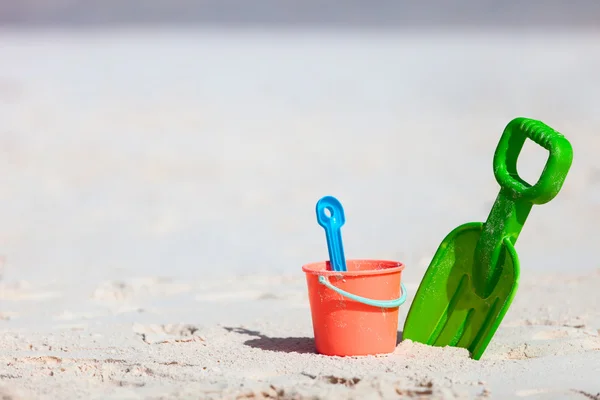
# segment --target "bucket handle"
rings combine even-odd
[[[376,300],[358,296],[338,288],[329,282],[326,276],[319,275],[318,280],[321,284],[343,296],[358,302],[364,304],[375,307],[384,308],[396,308],[403,304],[406,301],[407,293],[406,289],[403,283],[401,283],[401,294],[400,298],[392,300]]]

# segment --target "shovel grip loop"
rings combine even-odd
[[[522,199],[534,204],[543,204],[548,202],[556,196],[561,188],[572,163],[573,151],[570,143],[563,135],[540,121],[520,117],[512,120],[506,127],[498,145],[494,157],[494,172],[496,179],[506,194],[516,200]],[[541,176],[533,186],[521,179],[517,171],[517,160],[527,137],[549,151],[549,156]]]
[[[406,289],[403,283],[401,283],[401,294],[400,298],[392,300],[379,300],[371,299],[352,294],[348,292],[338,288],[329,282],[329,280],[324,275],[319,275],[318,279],[321,284],[332,290],[345,297],[363,304],[375,307],[382,308],[396,308],[403,304],[406,301],[407,293]]]

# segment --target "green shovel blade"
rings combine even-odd
[[[503,246],[501,257],[503,261],[501,274],[499,280],[491,294],[485,298],[478,297],[473,287],[473,274],[475,249],[482,233],[483,223],[467,223],[457,228],[447,236],[439,247],[417,291],[404,327],[403,337],[414,341],[436,346],[453,346],[467,348],[474,359],[479,359],[488,345],[510,305],[517,289],[519,276],[519,260],[514,248],[508,240]]]
[[[430,345],[441,346],[454,346],[468,349],[473,359],[480,359],[510,306],[517,289],[520,269],[518,257],[514,246],[533,205],[547,203],[557,195],[561,188],[572,162],[572,148],[564,136],[541,122],[525,118],[516,118],[507,125],[500,140],[494,156],[494,174],[500,186],[500,191],[485,223],[468,223],[457,228],[448,235],[439,247],[426,272],[413,301],[406,320],[403,333],[404,338]],[[541,176],[535,185],[531,185],[520,178],[516,170],[518,157],[527,137],[549,151],[548,159]]]

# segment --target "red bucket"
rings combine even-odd
[[[401,274],[404,268],[402,263],[394,261],[372,260],[346,260],[347,271],[342,272],[328,270],[329,261],[309,264],[301,267],[306,274],[316,350],[320,354],[334,356],[352,356],[382,354],[393,352],[397,344],[398,314],[399,307],[406,299],[406,291],[401,282]]]

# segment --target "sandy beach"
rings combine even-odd
[[[331,399],[462,398],[600,399],[600,265],[596,253],[600,215],[600,91],[600,35],[557,33],[439,33],[171,30],[0,31],[0,312],[0,399]],[[491,169],[494,150],[505,125],[517,115],[539,119],[566,135],[574,149],[574,162],[560,194],[549,204],[534,207],[515,247],[521,260],[521,282],[515,300],[481,361],[473,361],[464,349],[431,347],[401,339],[402,326],[415,291],[438,245],[451,230],[465,222],[485,220],[499,189]],[[400,309],[399,343],[392,355],[349,358],[316,355],[303,264],[327,259],[325,236],[315,219],[314,204],[324,194],[338,197],[347,211],[343,235],[347,258],[389,259],[404,262],[408,301]],[[546,152],[528,141],[519,159],[519,172],[529,182],[536,180],[546,159]]]

